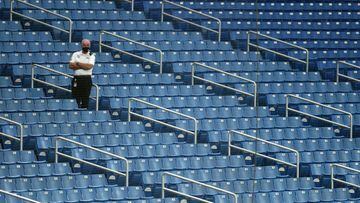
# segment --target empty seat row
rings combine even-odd
[[[346,125],[349,123],[349,119],[350,120],[348,115],[332,115],[331,118],[334,122],[342,123]],[[357,115],[353,115],[353,125],[355,133],[357,133],[359,129],[360,125],[360,114],[355,114]]]
[[[237,73],[237,75],[248,79],[253,80],[256,82],[286,82],[284,81],[293,82],[297,82],[295,81],[302,82],[308,82],[312,81],[316,82],[321,81],[321,77],[319,73],[317,72],[308,72],[310,73],[302,72],[281,72],[277,71],[279,72],[259,72],[261,73],[251,72]],[[220,73],[206,73],[202,76],[208,80],[219,83],[231,84],[244,82],[243,80],[232,76],[228,76]]]
[[[346,50],[355,49],[359,49],[360,45],[360,41],[356,40],[318,40],[310,41],[312,40],[307,40],[305,41],[290,41],[290,43],[307,48],[312,50],[321,49],[327,49],[325,50],[334,49],[348,49]],[[289,45],[282,44],[275,41],[269,41],[265,40],[263,41],[259,41],[259,44],[270,49],[290,49]]]
[[[73,26],[73,30],[84,31],[96,31],[100,32],[101,30],[116,31],[172,31],[174,28],[171,22],[167,22],[145,21],[74,21]],[[67,30],[69,29],[69,23],[66,21],[53,21],[50,23],[54,26],[63,28]],[[107,41],[107,38],[103,39]]]
[[[138,41],[178,41],[179,39],[183,41],[191,41],[189,40],[195,41],[204,40],[201,33],[199,32],[176,32],[154,31],[122,31],[124,32],[119,31],[113,33]],[[83,38],[86,38],[92,41],[98,41],[100,32],[95,32],[87,31],[89,32],[84,31],[82,34]],[[103,38],[104,41],[119,41],[119,39],[108,35],[104,35]],[[1,37],[1,32],[0,35]]]
[[[58,176],[49,176],[41,177],[41,176],[10,179],[0,179],[0,189],[2,189],[11,192],[17,192],[51,190],[67,190],[87,188],[95,188],[107,186],[108,184],[106,177],[102,174],[96,174],[92,175],[76,175],[70,176],[72,175]]]
[[[210,11],[202,8],[202,12],[206,13],[212,16],[224,20],[255,20],[257,19],[261,21],[267,20],[274,21],[279,21],[291,19],[295,21],[311,21],[326,20],[330,21],[339,20],[354,20],[358,18],[358,14],[354,11],[346,11],[348,12],[340,11],[301,11],[295,12],[273,11],[263,11],[259,12],[249,11],[239,10],[241,9],[233,10],[214,10]],[[182,18],[208,20],[206,17],[198,15],[194,15],[190,12],[185,12],[182,10],[172,10],[172,14]]]
[[[174,144],[178,143],[177,136],[173,133],[143,133],[139,134],[115,134],[105,135],[101,134],[97,135],[77,136],[65,136],[68,138],[81,143],[96,147],[105,147],[126,146],[149,145],[157,145]],[[51,137],[39,137],[37,140],[37,144],[36,146],[38,150],[42,150],[53,149],[55,146],[55,139]],[[78,146],[68,143],[64,143],[60,145],[65,148],[73,148]]]
[[[321,151],[305,152],[301,152],[300,155],[300,163],[303,164],[308,164],[325,163],[329,163],[344,162],[342,163],[359,162],[360,160],[360,150],[352,151]],[[293,155],[289,153],[279,153],[275,155],[277,159],[292,163],[296,163],[296,157]]]
[[[320,9],[327,11],[335,11],[339,10],[346,11],[355,11],[359,9],[359,5],[357,5],[355,0],[351,0],[346,3],[340,2],[323,2],[325,1],[315,2],[260,2],[257,4],[254,2],[243,2],[231,1],[227,2],[219,1],[190,1],[180,2],[181,5],[197,10],[209,10],[207,9],[224,11],[225,10],[247,10],[254,11],[256,8],[262,11],[312,11]],[[156,1],[144,1],[144,6],[145,10],[147,10],[161,7],[160,3]],[[169,4],[168,8],[177,8],[170,5]]]
[[[351,84],[346,82],[347,83],[324,82],[293,82],[289,83],[286,82],[282,83],[258,83],[258,92],[261,94],[282,94],[287,93],[285,94],[308,93],[325,93],[329,92],[340,93],[340,92],[347,93],[353,92]],[[235,88],[242,90],[246,92],[253,92],[253,85],[243,84],[234,84]]]
[[[23,31],[19,32],[15,31],[0,31],[0,41],[5,42],[13,41],[14,42],[20,42],[27,41],[29,42],[34,41],[32,42],[39,41],[45,42],[50,41],[54,41],[50,32],[38,31],[37,32]]]
[[[149,145],[129,146],[125,146],[105,147],[100,149],[120,156],[128,158],[139,158],[170,157],[181,157],[202,156],[207,156],[212,154],[209,144],[190,144],[184,143],[186,144],[178,144],[156,145]],[[109,160],[116,158],[96,152],[92,150],[81,148],[75,148],[71,150],[71,155],[80,159],[91,161],[102,160]]]
[[[336,31],[340,29],[344,31],[355,31],[359,29],[360,25],[358,22],[347,21],[345,22],[338,21],[334,22],[328,22],[324,23],[320,21],[311,22],[297,21],[287,21],[293,18],[289,18],[282,21],[270,21],[256,22],[255,20],[251,21],[243,21],[245,20],[240,21],[234,20],[228,21],[224,21],[222,26],[223,30],[228,31],[236,31],[240,30],[244,31],[253,30],[257,30],[262,32],[271,30],[280,31],[323,31]],[[212,21],[203,21],[202,25],[212,29],[216,30],[218,26],[216,22]]]
[[[35,100],[28,99],[24,99],[22,100],[6,100],[0,101],[0,108],[1,112],[23,112],[44,111],[50,111],[69,110],[76,110],[77,108],[77,104],[75,100],[71,99],[33,99]]]
[[[24,192],[20,193],[20,195],[33,199],[39,200],[41,202],[103,202],[118,202],[123,200],[123,202],[134,201],[142,199],[145,199],[145,195],[143,189],[137,186],[130,186],[128,187],[109,187],[89,188],[69,190],[60,190],[46,191],[28,192]],[[159,202],[163,203],[168,202],[177,202],[176,200],[167,198],[163,200],[155,199],[154,201],[150,200],[148,201],[154,203]]]
[[[207,95],[206,91],[205,86],[201,85],[196,85],[192,86],[186,85],[155,85],[147,86],[105,86],[101,88],[100,93],[101,97],[151,97],[155,96],[159,97],[168,96],[196,96],[194,95],[200,96]]]
[[[286,40],[319,40],[323,39],[330,40],[358,40],[359,31],[296,31],[274,30],[268,30],[261,33],[264,34],[269,35],[276,38]],[[247,38],[247,33],[244,31],[232,31],[234,32],[230,32],[230,39],[233,40],[246,40]]]
[[[115,2],[109,1],[110,2],[96,1],[71,1],[73,0],[59,1],[43,0],[41,1],[32,0],[28,2],[37,5],[43,7],[47,9],[68,9],[83,10],[87,10],[91,9],[96,10],[115,10],[116,8]],[[23,4],[19,3],[15,2],[14,8],[19,9],[26,9],[33,8]],[[6,8],[10,8],[10,2],[4,1],[3,6]]]
[[[343,138],[341,139],[317,139],[295,140],[283,140],[273,141],[271,142],[276,143],[286,147],[295,149],[300,152],[320,152],[321,150],[325,151],[330,150],[336,151],[333,153],[345,153],[344,157],[351,152],[348,151],[355,150],[359,150],[360,148],[357,146],[360,141],[358,138],[350,139]],[[238,134],[233,134],[232,138],[232,142],[238,143],[237,145],[241,146],[245,148],[253,151],[255,150],[259,152],[270,152],[268,153],[277,152],[288,152],[290,151],[280,148],[261,142],[255,142],[252,140],[247,139],[243,136],[236,135]],[[342,150],[348,150],[346,153]],[[355,152],[358,153],[360,152]]]
[[[191,62],[204,61],[208,62],[219,61],[217,62],[226,61],[258,61],[261,57],[258,52],[253,52],[237,51],[239,52],[231,51],[193,51],[195,52],[189,51],[181,51],[177,52],[173,51],[171,52],[164,52],[164,59],[163,57],[164,62]],[[154,61],[159,61],[160,56],[159,53],[151,52],[145,52],[141,54],[145,58],[150,59]]]
[[[330,176],[331,172],[331,170],[330,163],[325,163],[319,164],[321,163],[317,163],[315,164],[310,164],[310,171],[312,176]],[[339,175],[354,174],[358,174],[358,173],[338,167],[335,167],[334,169],[334,173],[337,177]],[[353,161],[355,162],[339,163],[340,164],[359,170],[360,169],[360,165],[358,161]],[[338,163],[338,162],[339,161],[335,162]]]
[[[218,51],[220,50],[224,51],[228,51],[232,50],[231,44],[228,42],[221,42],[205,40],[206,41],[186,41],[180,40],[182,41],[148,41],[146,44],[153,47],[157,48],[163,51],[191,51],[200,50],[198,51],[209,50]],[[148,51],[149,49],[139,45],[136,45],[130,42],[112,42],[112,46],[126,51]]]
[[[0,114],[1,116],[9,119],[14,120],[23,124],[57,123],[68,123],[91,122],[99,122],[110,121],[111,117],[108,111],[53,111],[55,112],[47,111],[41,112],[35,112],[13,113],[4,113]]]
[[[30,88],[32,89],[26,88],[0,88],[0,96],[2,100],[13,100],[32,99],[44,99],[45,97],[45,95],[43,89],[37,88]],[[7,83],[8,77],[0,77],[0,83]],[[2,84],[5,86],[2,87],[10,87],[11,85],[9,84],[5,85],[6,84]]]
[[[144,13],[140,11],[124,11],[100,9],[95,9],[85,10],[81,9],[71,10],[64,10],[67,9],[72,9],[71,7],[60,10],[55,10],[52,7],[52,11],[54,11],[61,15],[68,17],[74,21],[85,20],[83,19],[90,20],[95,20],[100,21],[104,20],[109,21],[107,20],[118,21],[128,20],[137,21],[142,20],[142,21],[146,20]],[[27,9],[19,11],[24,15],[29,16],[39,20],[64,20],[52,14],[47,14],[46,12],[39,10],[35,10]]]
[[[109,74],[96,75],[92,76],[92,82],[98,85],[102,86],[130,85],[164,85],[166,84],[171,85],[176,84],[175,77],[171,74],[156,74],[148,73],[146,74]],[[62,76],[45,76],[45,81],[49,83],[55,84],[61,86],[67,86],[71,84],[71,78]]]
[[[60,124],[29,124],[23,125],[24,131],[24,136],[40,137],[41,136],[58,136],[81,135],[112,134],[134,133],[138,133],[146,131],[143,123],[139,122],[107,122],[75,123],[65,123]],[[12,135],[19,135],[19,129],[12,125],[2,126],[3,132]]]
[[[281,174],[276,166],[263,166],[259,167],[247,166],[242,167],[232,168],[205,169],[193,170],[178,170],[172,171],[172,173],[192,179],[200,181],[215,182],[226,181],[247,180],[262,179],[279,180]],[[161,178],[162,172],[160,171],[158,172],[147,172],[143,173],[142,182],[144,185],[161,184]],[[184,181],[177,178],[168,176],[165,180],[167,184],[178,184]]]
[[[96,62],[93,69],[93,75],[112,74],[123,74],[127,73],[131,74],[143,73],[143,70],[142,65],[138,64],[134,64],[112,63],[100,63]],[[12,73],[14,80],[20,79],[21,80],[24,76],[28,77],[31,76],[31,71],[32,65],[12,65]],[[64,64],[54,64],[50,65],[46,64],[43,64],[44,66],[64,73],[70,74],[74,73],[72,72],[74,71],[68,68],[68,63]],[[54,73],[48,71],[43,69],[36,69],[35,73],[37,74],[35,75],[53,75]]]
[[[233,96],[204,96],[198,95],[200,96],[188,96],[180,97],[176,96],[172,97],[167,96],[163,97],[159,97],[141,98],[143,100],[162,107],[169,108],[184,108],[217,107],[234,107],[240,104],[239,103],[237,97]],[[128,108],[128,104],[129,100],[128,98],[110,98],[110,105],[111,109],[116,111],[122,108]],[[142,108],[149,108],[149,106],[136,102],[132,104],[132,107],[137,109]]]
[[[322,201],[329,202],[353,202],[353,196],[349,189],[345,188],[336,188],[334,189],[324,189],[302,190],[293,191],[273,192],[268,192],[266,193],[262,192],[241,194],[239,198],[241,202],[248,203],[255,201],[259,203],[274,202],[279,202],[277,203],[286,202],[292,203],[299,202],[303,203],[308,202],[318,202]],[[215,201],[219,203],[225,203],[231,201],[231,197],[223,195],[215,195]]]
[[[0,31],[21,31],[22,29],[21,23],[18,21],[0,21]]]
[[[304,190],[308,191],[317,188],[312,178],[306,177],[302,177],[298,179],[292,178],[288,178],[270,179],[243,181],[236,181],[232,182],[228,181],[216,182],[211,185],[217,186],[226,190],[230,191],[234,191],[238,194],[251,193],[257,194],[263,192],[263,193],[292,191],[296,192],[299,190]],[[196,190],[196,194],[197,193],[205,192],[203,193],[210,195],[211,193],[216,194],[216,191],[208,190],[200,187],[196,187],[188,183],[178,184],[178,190],[188,194],[193,192],[188,190]]]
[[[301,105],[297,107],[295,107],[295,108],[301,111],[315,115],[329,115],[342,114],[342,113],[332,110],[328,108],[323,107],[316,105]],[[338,109],[346,111],[353,114],[356,114],[360,112],[360,104],[358,103],[352,104],[354,103],[347,103],[343,104],[332,104],[331,106]]]
[[[237,130],[248,129],[261,128],[270,128],[281,127],[285,128],[298,127],[302,127],[303,125],[302,121],[297,117],[287,117],[289,118],[281,117],[262,117],[258,118],[244,118],[212,119],[203,119],[198,122],[198,129],[201,131],[214,131]],[[194,122],[190,120],[175,120],[176,126],[185,129],[194,131]]]
[[[230,118],[263,117],[270,117],[270,112],[267,107],[256,107],[258,108],[250,107],[225,107],[213,108],[215,107],[209,108],[203,108],[202,106],[198,106],[201,108],[189,108],[171,109],[184,114],[193,116],[197,119],[214,118]],[[165,112],[159,109],[145,109],[141,111],[143,115],[151,118],[171,120],[177,119],[181,118],[179,116],[172,114],[174,113]]]
[[[310,57],[314,60],[322,60],[326,59],[333,60],[344,60],[342,59],[351,60],[358,60],[359,58],[359,51],[357,50],[326,50],[322,51],[310,51]],[[290,50],[289,55],[296,58],[303,59],[305,58],[304,53],[306,52],[296,51],[291,51]]]
[[[35,64],[33,63],[42,64],[51,64],[64,63],[68,64],[71,58],[72,53],[66,52],[43,52],[41,53],[37,52],[35,53],[2,53],[0,56],[0,64],[8,65],[27,64]],[[96,56],[96,62],[112,62],[113,60],[111,53],[94,53]]]
[[[40,177],[58,176],[69,175],[73,174],[72,170],[69,164],[67,163],[41,163],[37,164],[33,163],[28,163],[30,164],[21,164],[1,165],[0,168],[0,178],[9,178],[30,177]]]
[[[160,158],[149,157],[133,159],[129,160],[129,170],[132,172],[150,172],[174,170],[191,170],[210,169],[214,169],[216,168],[226,170],[226,168],[231,167],[233,168],[246,166],[244,159],[241,155],[231,156],[210,156],[212,155],[204,156],[200,156],[196,155],[191,157],[171,157],[157,156]],[[125,169],[123,162],[116,160],[107,161],[107,167],[116,170],[122,171]],[[159,179],[155,181],[160,181]]]
[[[281,61],[274,62],[270,62],[262,61],[258,62],[252,61],[232,61],[230,62],[206,62],[205,64],[212,67],[220,69],[227,72],[238,72],[261,71],[291,71],[290,63],[286,62],[279,62]],[[191,64],[189,63],[173,63],[173,69],[174,73],[181,74],[181,75],[186,74],[190,74],[191,72]],[[198,67],[196,70],[197,73],[201,72],[202,73],[211,72],[213,71],[205,68]]]
[[[35,52],[73,52],[78,51],[81,49],[81,45],[79,43],[51,42],[0,42],[0,47],[2,48],[2,52],[7,53],[11,53],[16,52],[20,53]]]
[[[333,91],[328,91],[330,92],[314,93],[316,92],[309,94],[299,94],[298,96],[306,98],[323,104],[342,103],[358,103],[359,101],[359,93],[355,92],[342,93],[340,92],[337,93]],[[270,94],[266,96],[267,104],[270,105],[282,105],[286,103],[286,94]],[[310,103],[301,100],[295,99],[291,99],[289,103],[292,104],[308,104]]]
[[[28,163],[36,163],[38,162],[35,153],[34,155],[34,151],[14,151],[8,150],[10,151],[0,151],[0,163],[3,165],[19,164]]]
[[[264,139],[274,141],[289,140],[294,142],[299,139],[299,140],[318,139],[322,138],[322,139],[326,138],[328,139],[335,138],[335,133],[332,127],[307,127],[305,128],[276,128],[270,129],[248,130],[244,130],[244,132],[253,136]],[[208,133],[208,141],[215,144],[220,142],[224,143],[228,143],[228,132],[225,131],[221,132],[214,131]],[[245,140],[245,137],[241,136],[236,136],[235,133],[232,137],[232,141],[236,142]],[[304,142],[306,141],[301,141]]]

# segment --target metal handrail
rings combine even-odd
[[[53,87],[67,92],[72,92],[71,90],[48,82],[35,78],[35,69],[36,67],[47,70],[47,71],[59,74],[60,75],[70,78],[74,78],[74,76],[58,71],[38,64],[34,64],[32,65],[31,76],[31,88],[34,88],[34,82],[36,82]],[[89,97],[92,99],[96,101],[96,111],[100,110],[99,109],[99,87],[97,84],[93,83],[92,85],[96,88],[96,93],[95,98],[93,97]]]
[[[194,79],[196,79],[209,83],[228,89],[233,90],[231,91],[239,92],[246,95],[255,97],[254,98],[254,107],[256,107],[257,103],[257,85],[255,81],[242,77],[232,73],[226,72],[220,69],[213,67],[197,62],[193,62],[192,65],[191,77],[192,85],[194,85]],[[252,83],[254,86],[254,92],[253,94],[234,88],[228,86],[212,81],[200,77],[195,75],[195,69],[196,65],[201,66],[208,69],[219,72],[223,74],[227,75]]]
[[[100,169],[114,173],[118,175],[125,176],[125,185],[129,187],[129,162],[126,158],[106,151],[102,150],[96,148],[76,141],[63,137],[60,136],[55,138],[55,162],[58,163],[58,157],[59,155],[67,158],[70,159],[96,167]],[[126,167],[126,171],[125,173],[118,171],[87,161],[81,159],[70,155],[59,152],[59,140],[62,141],[67,142],[84,147],[88,149],[93,150],[118,159],[125,161]]]
[[[161,21],[162,23],[164,19],[164,15],[171,17],[177,20],[183,21],[184,22],[201,28],[218,34],[218,40],[220,43],[221,39],[221,34],[222,24],[220,19],[207,14],[205,14],[201,12],[184,6],[167,0],[163,0],[162,2],[161,9]],[[184,19],[165,12],[164,9],[165,3],[167,3],[177,7],[182,8],[191,12],[204,16],[217,21],[218,23],[218,30],[211,29],[196,23]]]
[[[360,170],[355,169],[350,167],[344,166],[346,165],[339,164],[333,163],[335,164],[330,164],[331,172],[331,189],[334,189],[334,181],[335,181],[345,184],[355,187],[360,188],[360,185],[359,185],[349,182],[339,179],[335,178],[334,175],[334,167],[339,167],[353,172],[360,173]]]
[[[248,31],[247,34],[247,51],[250,51],[250,46],[251,46],[267,51],[293,60],[298,62],[306,64],[306,72],[310,71],[309,70],[309,50],[303,47],[289,43],[285,41],[272,37],[268,35],[262,34],[259,32],[252,31]],[[250,42],[250,38],[251,34],[257,35],[263,37],[279,42],[287,45],[292,47],[300,49],[306,52],[306,59],[305,61],[276,51],[272,50],[256,44],[254,44]]]
[[[189,198],[195,199],[195,200],[207,203],[212,203],[212,202],[201,198],[184,193],[168,188],[165,187],[165,176],[170,176],[186,181],[208,188],[225,193],[230,195],[233,196],[234,200],[234,203],[238,203],[238,195],[234,193],[212,185],[207,184],[191,179],[173,173],[167,172],[163,172],[162,177],[162,199],[166,198],[165,197],[165,191],[169,192]]]
[[[70,18],[52,11],[46,9],[41,7],[27,2],[22,0],[11,0],[10,15],[10,20],[11,22],[13,18],[13,14],[29,19],[41,24],[58,30],[69,34],[69,42],[73,41],[72,40],[72,30],[73,22]],[[13,5],[15,1],[27,5],[31,7],[36,8],[45,12],[51,14],[69,21],[69,30],[66,30],[52,25],[42,21],[36,19],[25,15],[20,13],[13,10]]]
[[[194,143],[197,144],[198,130],[198,122],[196,118],[188,115],[171,110],[154,104],[152,103],[147,102],[140,99],[134,98],[130,98],[128,101],[128,120],[130,123],[131,119],[131,115],[133,115],[146,119],[150,120],[150,121],[158,123],[174,129],[178,130],[194,135]],[[186,118],[194,121],[194,131],[192,131],[169,124],[162,121],[139,114],[131,111],[131,103],[132,101],[142,103],[149,106],[163,110]]]
[[[118,51],[122,53],[126,54],[139,59],[155,64],[160,66],[160,73],[164,72],[163,71],[163,52],[159,49],[145,44],[145,43],[132,40],[126,37],[116,34],[106,31],[101,31],[99,37],[99,51],[101,54],[102,50],[102,46],[106,47],[113,50]],[[138,45],[151,49],[160,53],[160,57],[159,62],[154,61],[150,59],[145,58],[141,56],[139,56],[124,50],[110,46],[102,42],[102,36],[103,34],[107,34],[112,36]]]
[[[134,0],[122,0],[127,2],[130,3],[131,3],[131,11],[134,11]]]
[[[0,116],[0,120],[4,120],[5,121],[16,125],[20,127],[20,135],[19,137],[21,138],[16,137],[12,135],[7,134],[2,132],[0,132],[0,135],[13,139],[20,142],[20,151],[24,150],[23,149],[23,133],[24,135],[23,125],[20,123],[4,117]]]
[[[27,202],[36,203],[42,203],[39,201],[37,201],[23,196],[13,193],[0,189],[0,193],[3,193],[10,196],[20,199]]]
[[[347,128],[350,129],[350,137],[352,140],[353,134],[353,115],[349,112],[333,107],[329,105],[322,104],[318,102],[308,99],[298,96],[291,94],[287,94],[286,96],[285,94],[286,100],[286,117],[288,117],[289,111],[289,110],[294,112],[320,120],[326,122],[337,125],[341,127]],[[349,126],[336,122],[317,116],[304,112],[289,107],[289,97],[292,97],[301,100],[320,106],[331,109],[332,110],[337,111],[341,113],[347,114],[349,116],[350,122]]]
[[[270,160],[279,162],[286,165],[293,167],[296,167],[296,175],[298,179],[300,176],[300,156],[299,151],[279,144],[275,143],[259,138],[250,135],[243,132],[232,130],[228,132],[228,156],[232,155],[231,154],[231,148],[233,148],[253,154]],[[255,151],[253,151],[234,145],[231,144],[231,138],[233,133],[244,136],[245,137],[268,144],[287,150],[291,151],[291,152],[295,153],[296,157],[296,165],[289,162],[288,162],[259,153]]]
[[[353,64],[343,61],[337,61],[336,77],[336,82],[339,82],[339,78],[342,77],[358,82],[360,82],[360,79],[359,79],[345,75],[340,73],[340,64],[343,64],[349,66],[353,68],[360,69],[360,66],[357,66]]]

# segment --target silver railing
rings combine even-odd
[[[20,142],[20,149],[22,152],[23,148],[23,133],[24,135],[23,130],[24,132],[23,128],[23,125],[20,123],[4,117],[0,116],[0,120],[2,120],[8,122],[12,124],[14,124],[20,127],[20,136],[18,137],[13,136],[15,135],[11,135],[1,132],[0,131],[0,135],[7,137],[11,139],[13,139]]]
[[[1,193],[17,198],[26,202],[37,203],[42,203],[39,201],[37,201],[23,196],[13,193],[0,189],[0,193]]]
[[[125,185],[129,187],[129,162],[126,158],[106,151],[98,149],[94,147],[66,138],[62,137],[56,137],[55,144],[55,162],[58,163],[58,156],[62,156],[79,162],[84,163],[97,168],[122,176],[125,176]],[[116,158],[121,160],[125,162],[126,166],[126,171],[125,173],[115,170],[87,161],[61,152],[59,152],[59,142],[61,141],[68,142],[88,149]]]
[[[134,11],[134,0],[122,0],[125,1],[131,4],[131,11]]]
[[[259,32],[252,31],[248,31],[247,34],[247,51],[250,51],[250,46],[251,46],[264,50],[281,56],[298,62],[303,63],[306,65],[306,72],[310,71],[309,70],[309,50],[303,47],[289,43],[285,41],[272,37],[268,35],[262,34]],[[287,55],[277,51],[272,50],[256,44],[252,43],[251,42],[250,40],[251,34],[256,35],[285,44],[294,48],[296,48],[302,50],[306,52],[306,60],[303,60]]]
[[[46,70],[50,72],[56,73],[63,76],[70,78],[74,78],[74,76],[58,71],[38,64],[34,64],[32,65],[31,76],[31,88],[34,88],[34,82],[36,82],[53,87],[71,93],[71,90],[45,81],[35,78],[35,68],[40,68]],[[99,107],[99,87],[97,84],[93,83],[92,85],[96,88],[96,93],[95,97],[89,97],[92,99],[96,101],[96,111],[98,111]]]
[[[113,50],[118,51],[120,52],[131,56],[160,66],[160,73],[164,72],[163,71],[163,52],[159,49],[145,44],[145,43],[132,40],[126,37],[116,34],[106,31],[101,31],[99,37],[99,51],[101,54],[102,50],[102,46],[106,47]],[[159,57],[159,62],[154,61],[150,59],[142,57],[121,49],[110,46],[104,43],[103,44],[102,35],[104,35],[105,34],[110,35],[116,38],[117,38],[136,44],[147,48],[155,51],[159,52],[160,56]]]
[[[359,185],[349,182],[336,178],[335,179],[334,168],[337,167],[342,168],[353,172],[360,173],[360,170],[355,169],[350,167],[344,166],[346,165],[339,164],[333,163],[335,164],[330,164],[331,172],[331,189],[334,189],[334,181],[335,181],[348,185],[358,188],[360,188],[360,185]]]
[[[72,40],[72,30],[73,22],[70,18],[52,11],[46,9],[41,7],[22,0],[11,0],[10,15],[10,20],[11,22],[13,18],[13,14],[26,18],[41,24],[58,30],[69,34],[69,42],[73,41]],[[40,10],[45,12],[51,14],[69,21],[69,30],[66,30],[62,28],[54,26],[45,22],[38,20],[29,16],[27,16],[18,12],[14,11],[14,5],[13,5],[15,1],[26,5]]]
[[[238,195],[234,193],[209,184],[207,184],[191,179],[173,173],[167,172],[163,172],[162,177],[162,199],[166,198],[165,197],[165,191],[168,192],[183,196],[189,198],[202,202],[209,203],[213,203],[210,201],[194,196],[181,192],[165,187],[165,178],[166,176],[170,176],[192,183],[208,188],[221,192],[225,193],[232,196],[234,200],[234,203],[238,203]]]
[[[190,8],[184,6],[177,3],[172,2],[167,0],[163,0],[161,4],[161,22],[165,21],[164,20],[164,15],[175,19],[192,25],[218,34],[218,41],[221,41],[221,32],[222,26],[221,21],[220,19],[207,14],[205,14],[199,11],[194,10]],[[164,11],[165,9],[165,4],[169,4],[186,10],[203,16],[209,18],[218,22],[218,30],[211,29],[207,27],[201,25],[190,21],[173,15]]]
[[[213,67],[197,62],[194,62],[192,63],[191,80],[193,86],[196,79],[224,88],[237,92],[250,96],[253,96],[254,98],[254,107],[256,107],[257,103],[257,85],[255,81],[242,77],[232,73],[226,72],[220,69]],[[252,83],[254,86],[254,92],[253,94],[228,86],[209,80],[195,75],[195,68],[196,66],[200,66],[204,68],[210,69],[210,70],[218,72],[229,76],[234,77],[241,80]]]
[[[359,79],[345,75],[340,73],[340,64],[343,64],[349,66],[353,68],[358,69],[360,70],[360,66],[357,66],[353,64],[343,61],[337,61],[336,78],[336,82],[339,82],[340,77],[341,77],[351,80],[358,82],[360,82],[360,79]]]
[[[287,94],[286,97],[286,117],[290,116],[289,115],[289,111],[290,111],[307,116],[323,121],[329,123],[340,126],[341,127],[350,129],[350,137],[352,140],[353,134],[353,115],[349,112],[333,107],[329,105],[322,104],[318,102],[308,99],[298,96],[291,94]],[[314,115],[304,112],[289,107],[289,99],[291,98],[295,98],[304,101],[323,107],[336,111],[341,113],[346,114],[349,116],[350,121],[349,125],[345,125],[341,123],[336,122],[323,118],[319,116]]]
[[[240,150],[249,153],[274,161],[296,168],[296,175],[298,179],[300,176],[300,156],[299,151],[279,144],[275,143],[253,136],[247,134],[243,132],[232,130],[228,132],[228,156],[232,155],[231,154],[231,150],[232,148]],[[276,146],[276,147],[291,151],[291,152],[295,153],[296,157],[296,165],[289,162],[288,162],[275,158],[253,151],[247,149],[231,144],[232,139],[232,134],[236,134],[258,141],[271,145]]]
[[[166,108],[147,102],[140,99],[134,98],[130,98],[128,102],[128,120],[130,123],[131,119],[131,115],[138,116],[138,117],[146,119],[159,124],[164,125],[171,128],[178,130],[194,135],[194,143],[197,144],[198,130],[198,123],[197,119],[188,115],[172,110]],[[159,120],[142,115],[131,111],[131,103],[133,102],[137,102],[150,106],[154,108],[160,109],[164,111],[172,113],[185,118],[190,119],[194,122],[194,131],[189,130],[175,126],[176,125],[169,124]]]

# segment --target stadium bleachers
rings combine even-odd
[[[136,0],[134,12],[126,1],[74,0],[28,0],[28,2],[73,19],[73,41],[68,43],[68,34],[13,14],[13,21],[9,19],[10,1],[0,0],[0,117],[18,122],[23,127],[0,118],[0,132],[18,137],[22,133],[24,150],[20,150],[20,143],[5,136],[0,136],[0,189],[42,202],[106,202],[137,203],[182,202],[185,197],[168,192],[162,199],[162,179],[166,187],[216,203],[234,202],[231,196],[178,178],[163,175],[168,172],[223,189],[237,194],[240,202],[360,202],[360,176],[358,172],[334,167],[335,178],[351,182],[352,186],[336,181],[332,190],[331,178],[332,164],[337,163],[360,171],[360,99],[358,82],[346,79],[335,82],[337,60],[359,65],[360,3],[355,0],[290,0],[251,1],[187,0],[175,2],[218,18],[222,21],[222,41],[215,41],[215,34],[165,16],[160,22],[161,1]],[[37,64],[71,75],[68,63],[73,52],[80,50],[80,42],[84,37],[92,41],[91,50],[96,57],[92,79],[99,87],[99,111],[95,107],[95,102],[91,100],[89,110],[79,109],[70,94],[48,85],[35,82],[35,86],[31,88],[32,70],[36,78],[63,88],[70,88],[71,79],[50,71],[32,67]],[[308,49],[310,56],[310,71],[306,72],[297,62],[254,48],[247,50],[247,33],[250,29]],[[21,3],[16,0],[14,4],[15,11],[63,29],[69,29],[69,21]],[[107,47],[98,48],[102,30],[108,31],[159,49],[163,52],[163,73],[159,73],[159,67],[148,60],[159,62],[160,54],[138,44],[107,35],[101,35],[103,44],[149,59],[143,61]],[[165,10],[171,14],[213,29],[219,28],[217,22],[172,5],[166,5]],[[124,184],[126,178],[81,162],[81,160],[123,173],[127,172],[126,163],[108,154],[102,154],[78,144],[56,140],[60,136],[126,158],[129,165],[129,186]],[[260,37],[250,41],[272,50],[304,60],[305,53],[278,42]],[[301,100],[295,100],[286,105],[287,94],[294,94],[351,113],[352,118],[347,114]],[[282,148],[234,134],[229,141],[231,129],[298,151],[299,155]],[[139,102],[129,103],[133,97],[193,117],[196,121],[176,115],[172,112]],[[285,113],[287,107],[332,121],[332,123],[320,121],[310,116],[292,112],[286,118]],[[193,72],[193,62],[202,63],[234,75],[199,67]],[[340,71],[359,80],[359,70],[343,67]],[[16,198],[0,193],[0,202],[20,202]],[[78,158],[74,160],[60,156],[57,164],[55,156],[57,152]],[[252,93],[257,90],[257,107],[253,105],[254,98],[243,93]],[[229,155],[229,143],[241,147],[246,151],[232,149]],[[235,77],[233,75],[255,81],[257,86]],[[196,80],[192,83],[192,74],[207,80]],[[151,121],[145,117],[168,124],[167,126]],[[130,115],[129,110],[146,118]],[[243,91],[237,93],[222,86]],[[295,167],[299,159],[299,175]],[[196,131],[198,140],[190,133]],[[280,161],[265,158],[258,153]]]

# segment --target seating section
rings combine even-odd
[[[182,22],[175,18],[181,18],[214,30],[218,30],[218,22],[180,7],[164,3],[164,10],[175,17],[164,16],[164,22],[160,21],[161,1],[135,1],[135,12],[128,1],[34,0],[26,1],[66,17],[61,17],[17,1],[13,5],[14,11],[31,18],[26,18],[15,14],[9,19],[11,1],[0,1],[0,133],[0,173],[0,189],[42,202],[108,202],[175,203],[193,199],[169,192],[174,190],[212,202],[225,203],[233,202],[232,196],[164,173],[168,172],[236,193],[239,202],[359,202],[360,194],[356,185],[360,185],[360,176],[357,172],[334,166],[334,162],[360,171],[360,95],[358,81],[342,78],[336,83],[337,61],[344,61],[356,65],[360,65],[359,22],[359,4],[357,0],[299,1],[253,1],[187,0],[174,2],[220,19],[222,31],[221,41],[217,41],[217,34]],[[97,58],[93,70],[92,81],[98,88],[99,101],[95,103],[96,89],[92,89],[89,109],[80,109],[71,94],[71,78],[58,73],[74,74],[68,65],[73,52],[81,50],[81,41],[84,37],[92,41],[91,52]],[[247,35],[251,29],[309,50],[309,72],[299,60],[306,60],[306,52],[269,38]],[[294,60],[252,47],[247,48],[248,41],[298,59]],[[359,70],[340,64],[340,73],[359,79]],[[20,202],[17,198],[1,193],[0,202]],[[333,109],[287,96],[295,95],[333,107]],[[72,20],[72,41],[69,43],[69,34],[60,30],[70,30],[68,18]],[[335,178],[352,183],[352,186],[335,181],[332,189],[332,170]],[[58,140],[58,136],[73,140],[74,143]],[[162,186],[169,188],[162,199]],[[256,137],[251,139],[232,130]],[[100,31],[106,31],[122,36],[116,37]],[[148,46],[142,46],[126,39],[137,41]],[[30,19],[49,23],[50,27]],[[158,64],[162,60],[162,74]],[[128,175],[128,186],[123,175]],[[202,64],[216,68],[205,68]],[[50,71],[34,64],[47,67]]]

